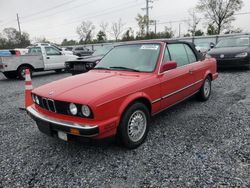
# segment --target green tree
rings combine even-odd
[[[200,12],[204,13],[204,15],[208,20],[210,24],[214,25],[216,33],[216,34],[220,34],[223,30],[230,27],[232,21],[236,20],[235,19],[234,15],[236,11],[238,11],[242,8],[243,4],[243,0],[199,0],[197,7]]]
[[[100,30],[97,35],[97,42],[105,42],[107,40],[106,35],[103,31]]]
[[[204,34],[205,33],[201,30],[197,30],[196,32],[195,30],[194,36],[203,36]]]
[[[190,33],[186,33],[185,35],[184,33],[184,37],[191,37],[191,34]]]
[[[158,36],[158,38],[173,38],[174,37],[174,33],[171,27],[166,27],[165,25],[165,31],[163,32],[161,32],[157,34]]]
[[[209,24],[207,30],[207,35],[216,35],[218,32],[216,28],[211,24]]]
[[[61,44],[62,46],[66,46],[77,45],[77,41],[73,40],[70,40],[64,39]]]
[[[134,40],[134,32],[131,27],[124,33],[124,34],[122,38],[122,41],[129,41]]]
[[[142,38],[146,36],[146,31],[145,31],[147,23],[147,16],[143,16],[139,14],[138,14],[136,18],[135,18],[139,27],[139,32],[137,34],[137,38]]]
[[[22,34],[14,28],[5,28],[2,33],[2,36],[0,40],[1,44],[1,48],[11,49],[14,48],[24,48],[30,45],[29,33],[23,32]]]

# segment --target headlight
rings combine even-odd
[[[78,109],[77,111],[77,107],[74,103],[70,103],[69,108],[71,114],[73,115],[77,115]]]
[[[212,56],[208,54],[207,55],[206,53],[205,58],[208,59],[212,58]]]
[[[246,52],[242,52],[244,53],[240,53],[235,56],[235,58],[243,58],[248,56],[248,53]]]
[[[82,113],[85,117],[89,117],[91,114],[90,108],[86,105],[82,105],[82,108],[81,109]]]
[[[35,95],[35,101],[39,106],[40,102],[38,96]]]
[[[94,67],[94,63],[87,63],[86,66],[88,68],[93,68]]]

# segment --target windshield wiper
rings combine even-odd
[[[110,70],[110,68],[106,67],[96,67],[92,69],[101,70]]]
[[[123,70],[137,72],[141,72],[138,70],[134,69],[120,66],[113,66],[115,67],[110,67],[110,69],[118,69]]]

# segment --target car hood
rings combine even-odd
[[[145,73],[134,73],[122,71],[109,71],[97,70],[93,70],[86,73],[75,76],[72,76],[61,80],[55,81],[40,87],[33,90],[34,93],[40,96],[60,101],[72,102],[76,103],[85,104],[92,104],[99,105],[104,103],[126,95],[133,92],[137,91],[145,84],[144,80],[150,77],[153,74]]]
[[[209,51],[208,54],[213,55],[228,54],[236,54],[250,50],[248,49],[250,48],[245,46],[243,47],[232,47],[218,48],[214,48]]]

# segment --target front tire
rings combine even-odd
[[[22,66],[18,68],[17,72],[19,79],[24,80],[25,80],[25,73],[26,69],[29,69],[31,77],[32,75],[32,69],[30,67],[26,66]]]
[[[149,126],[150,116],[148,108],[143,104],[141,103],[135,103],[128,107],[128,108],[123,115],[118,129],[118,135],[119,139],[124,146],[129,149],[133,149],[138,147],[139,146],[144,142],[148,132]]]
[[[211,79],[208,75],[204,81],[204,82],[198,94],[198,97],[200,101],[206,101],[210,98],[211,92]]]

